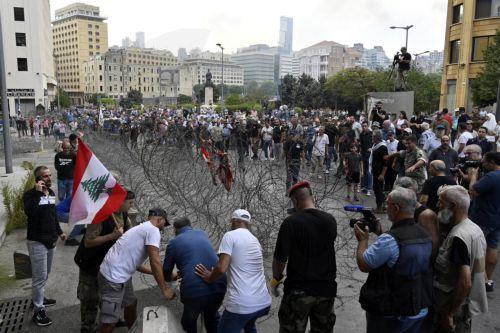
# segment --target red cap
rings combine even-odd
[[[305,187],[310,188],[310,183],[307,181],[302,181],[295,184],[291,187],[289,188],[288,192],[288,196],[291,197],[292,193],[296,190],[300,188]]]

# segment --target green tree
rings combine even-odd
[[[232,93],[234,94],[231,94],[225,98],[225,105],[238,105],[242,103],[243,102],[240,96],[241,95],[236,94]]]
[[[101,94],[95,93],[91,95],[90,95],[87,100],[90,103],[94,105],[98,105],[100,101],[102,104],[102,99],[105,98],[107,98],[107,95],[105,94]]]
[[[192,103],[192,98],[189,96],[183,94],[179,94],[177,98],[177,104],[187,104]]]
[[[142,104],[143,98],[142,94],[143,93],[138,90],[132,90],[127,93],[127,97],[123,98],[119,101],[119,105],[125,109],[129,109],[133,107],[134,105],[138,105]]]
[[[500,30],[498,30],[494,38],[494,42],[484,51],[484,55],[485,63],[477,77],[471,82],[472,98],[474,104],[481,107],[491,105],[495,103],[497,96],[497,91],[500,80]]]
[[[276,95],[276,86],[275,82],[271,81],[267,81],[262,83],[261,83],[258,89],[258,94],[259,99],[268,99],[271,97]]]
[[[57,108],[58,102],[58,97],[59,99],[59,103],[62,109],[63,108],[68,108],[71,104],[71,102],[68,93],[64,90],[60,88],[59,90],[58,88],[58,93],[56,94],[54,102],[54,106],[56,106]]]
[[[295,105],[295,98],[297,86],[297,79],[293,76],[289,74],[286,74],[282,79],[280,90],[282,104],[288,105],[291,106]]]
[[[243,94],[244,90],[244,87],[242,86],[230,85],[232,86],[228,86],[228,88],[227,92],[230,94],[239,94],[239,95]]]
[[[438,109],[439,109],[441,75],[433,73],[429,74],[424,74],[419,68],[414,68],[409,71],[407,78],[407,82],[409,90],[413,90],[415,93],[414,107],[416,111],[422,111],[420,112],[430,113]]]

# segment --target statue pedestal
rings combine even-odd
[[[214,103],[213,96],[213,88],[211,87],[205,87],[205,93],[204,104],[207,105],[212,105]]]

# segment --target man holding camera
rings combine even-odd
[[[333,307],[337,289],[336,276],[335,240],[337,235],[337,227],[335,218],[331,215],[315,208],[313,196],[308,182],[303,181],[296,184],[290,188],[288,194],[296,211],[285,219],[280,228],[275,248],[273,264],[273,277],[271,281],[271,286],[274,290],[284,278],[283,271],[287,265],[287,276],[284,282],[284,294],[278,313],[281,333],[292,333],[305,332],[308,320],[310,320],[311,332],[333,332],[336,319]]]
[[[497,250],[500,239],[500,204],[499,200],[500,196],[500,152],[489,152],[484,157],[482,161],[482,168],[486,173],[481,179],[477,180],[478,168],[471,168],[470,177],[469,191],[473,197],[471,213],[471,219],[480,226],[483,231],[487,243],[486,258],[486,289],[488,292],[492,292],[494,288],[493,283],[493,274],[497,261]]]
[[[369,229],[362,230],[359,224],[355,225],[354,230],[358,243],[356,256],[359,269],[363,272],[369,273],[367,281],[363,286],[360,293],[360,300],[361,306],[366,312],[367,332],[384,332],[388,333],[407,332],[420,332],[423,321],[428,313],[428,307],[432,305],[432,274],[431,265],[432,243],[431,237],[421,225],[414,220],[414,215],[416,204],[416,196],[414,191],[405,188],[397,187],[387,196],[387,213],[392,226],[388,232],[380,235],[375,243],[368,247]]]
[[[406,91],[406,76],[410,68],[411,58],[412,60],[411,54],[407,52],[407,48],[402,46],[401,53],[396,54],[394,58],[394,65],[398,64],[398,67],[396,76],[395,91]]]
[[[51,172],[49,168],[45,166],[40,166],[34,169],[35,183],[35,187],[29,190],[23,194],[23,203],[24,211],[27,216],[27,243],[31,263],[32,277],[32,301],[34,308],[33,322],[38,326],[47,326],[53,323],[46,314],[45,307],[55,305],[56,301],[52,299],[48,299],[44,297],[44,290],[51,268],[57,239],[66,240],[66,234],[63,233],[58,222],[56,213],[55,204],[56,199],[54,191],[51,188]]]

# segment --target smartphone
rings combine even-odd
[[[39,176],[35,178],[35,183],[38,183],[39,181],[43,181],[43,178],[40,176]],[[46,190],[46,186],[44,184],[42,187],[43,190]]]

